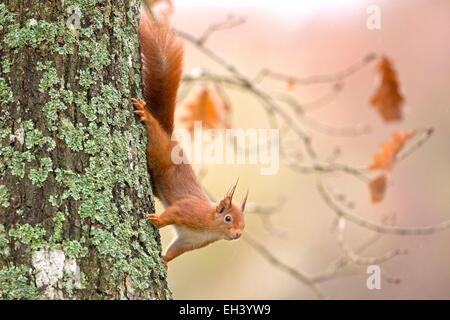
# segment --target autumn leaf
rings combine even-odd
[[[380,75],[380,83],[375,93],[370,102],[372,106],[377,109],[385,122],[389,122],[397,120],[401,120],[402,116],[401,108],[403,104],[404,100],[402,96],[399,92],[399,85],[395,70],[394,70],[391,61],[386,57],[382,57],[378,65],[378,71]]]
[[[208,129],[229,128],[230,125],[227,119],[229,111],[229,107],[222,97],[214,90],[202,89],[201,91],[195,99],[186,105],[184,114],[179,118],[182,125],[192,132],[194,129],[194,121],[201,121],[203,129]]]
[[[374,179],[369,183],[369,187],[371,198],[372,203],[377,203],[383,200],[386,191],[387,185],[387,178],[385,174],[382,174]]]
[[[392,132],[392,141],[382,143],[380,147],[381,151],[373,156],[372,164],[369,167],[370,170],[383,170],[387,171],[391,170],[395,162],[397,154],[401,151],[404,146],[405,142],[412,137],[412,132]]]

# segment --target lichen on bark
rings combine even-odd
[[[28,299],[39,298],[117,299],[170,298],[157,230],[144,220],[146,213],[153,209],[150,183],[146,165],[145,150],[146,139],[142,126],[134,120],[129,98],[140,96],[140,70],[137,28],[140,1],[118,0],[28,1],[26,7],[22,1],[8,0],[0,4],[0,142],[0,298]],[[68,27],[67,21],[74,18],[74,12],[80,12],[79,28]]]

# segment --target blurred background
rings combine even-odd
[[[320,157],[325,158],[338,146],[341,150],[339,161],[356,167],[367,166],[382,141],[389,140],[393,130],[435,127],[435,133],[427,143],[395,168],[389,179],[389,188],[383,201],[375,206],[370,201],[367,185],[351,177],[343,175],[327,175],[327,187],[334,193],[343,195],[354,204],[352,212],[372,221],[379,221],[382,216],[394,213],[400,226],[424,226],[434,224],[450,218],[450,125],[450,44],[448,40],[450,28],[450,2],[443,0],[360,1],[356,0],[226,0],[174,0],[173,22],[177,28],[198,36],[210,25],[223,20],[229,13],[246,18],[244,25],[216,33],[208,39],[207,46],[218,52],[245,74],[253,78],[263,67],[300,77],[337,72],[353,64],[369,53],[384,54],[391,58],[398,75],[401,93],[405,96],[404,121],[386,125],[369,103],[376,86],[376,64],[372,63],[345,80],[342,92],[326,107],[311,112],[311,116],[323,122],[337,126],[371,125],[370,134],[354,137],[331,136],[308,129]],[[208,165],[204,185],[215,197],[221,197],[239,175],[240,181],[235,198],[240,200],[250,186],[250,201],[262,205],[271,205],[283,198],[283,204],[272,216],[273,225],[285,231],[283,237],[276,236],[266,230],[256,214],[247,214],[246,231],[263,244],[281,261],[312,276],[322,273],[341,254],[334,231],[335,214],[325,204],[318,194],[313,176],[300,174],[282,165],[277,175],[262,176],[257,165]],[[175,299],[314,299],[314,295],[308,287],[273,266],[243,240],[217,242],[205,248],[185,254],[171,262],[168,275],[169,283]],[[391,249],[408,248],[410,254],[392,259],[382,265],[382,272],[401,277],[401,284],[383,282],[380,290],[369,290],[366,286],[367,275],[365,267],[360,267],[356,275],[338,278],[321,283],[319,287],[328,299],[450,299],[450,230],[427,236],[385,236],[361,256],[380,255]],[[245,92],[229,90],[234,128],[266,128],[270,125],[259,101]],[[185,72],[199,66],[221,74],[224,70],[188,43],[186,47]],[[331,84],[307,86],[295,86],[291,92],[300,102],[312,101],[328,92]],[[350,224],[346,232],[347,245],[354,246],[370,236],[371,232]],[[367,9],[373,3],[381,8],[381,30],[370,30],[366,27]],[[262,83],[267,90],[286,91],[286,84],[268,80]],[[162,232],[163,248],[167,246],[172,234],[166,227]],[[200,89],[199,84],[182,103],[194,99]]]

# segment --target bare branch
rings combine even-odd
[[[266,78],[270,78],[276,80],[303,86],[306,85],[335,82],[339,82],[352,75],[356,72],[360,70],[371,62],[375,60],[378,56],[374,53],[370,53],[353,65],[350,66],[345,69],[340,71],[333,74],[319,75],[315,75],[307,77],[302,78],[290,75],[275,71],[265,68],[261,70],[253,80],[254,82],[258,83]]]
[[[335,136],[355,136],[362,135],[366,134],[370,132],[370,127],[366,125],[360,125],[352,127],[336,127],[322,122],[306,114],[302,105],[298,103],[296,99],[291,96],[287,95],[279,95],[278,99],[288,104],[299,117],[303,120],[303,124],[308,126],[313,129],[324,134]]]
[[[408,253],[408,249],[397,249],[389,251],[383,255],[376,257],[364,257],[360,256],[351,249],[345,244],[344,238],[344,234],[346,225],[346,221],[344,218],[340,218],[338,223],[337,236],[338,243],[341,249],[349,260],[354,263],[360,265],[367,265],[380,264],[395,257],[399,255],[403,255]]]
[[[420,135],[420,136],[416,142],[406,149],[399,154],[396,158],[396,162],[399,162],[404,160],[418,149],[424,145],[431,137],[434,132],[434,128],[430,127],[431,128],[419,129],[414,130],[414,135]]]
[[[273,224],[271,218],[274,213],[279,213],[283,206],[285,202],[284,198],[280,197],[277,202],[273,204],[268,206],[264,206],[253,203],[247,203],[246,210],[248,213],[257,214],[261,220],[266,231],[273,235],[277,237],[282,237],[286,235],[286,230]]]
[[[320,299],[324,299],[324,295],[320,290],[314,283],[309,275],[302,271],[300,271],[282,262],[277,258],[265,247],[260,243],[252,238],[247,232],[243,238],[250,246],[258,252],[270,263],[279,269],[287,273],[293,277],[297,280],[309,287],[316,295]]]
[[[203,33],[199,38],[199,43],[203,44],[207,41],[212,34],[219,31],[233,28],[241,25],[245,23],[246,19],[243,17],[236,17],[232,14],[230,13],[224,20],[217,23],[211,24]]]
[[[323,184],[322,178],[318,176],[317,183],[317,188],[325,203],[336,213],[338,217],[342,217],[351,222],[362,227],[379,233],[401,235],[426,235],[433,234],[440,231],[450,229],[450,219],[434,225],[423,227],[405,227],[384,225],[367,220],[344,210],[335,203],[325,188]]]

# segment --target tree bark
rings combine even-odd
[[[130,98],[141,96],[139,47],[137,35],[137,25],[140,2],[135,0],[60,0],[56,1],[26,0],[5,0],[0,5],[0,288],[0,299],[165,299],[171,297],[166,280],[166,274],[160,251],[159,233],[145,220],[145,215],[154,209],[145,155],[146,138],[142,127],[133,116]]]

